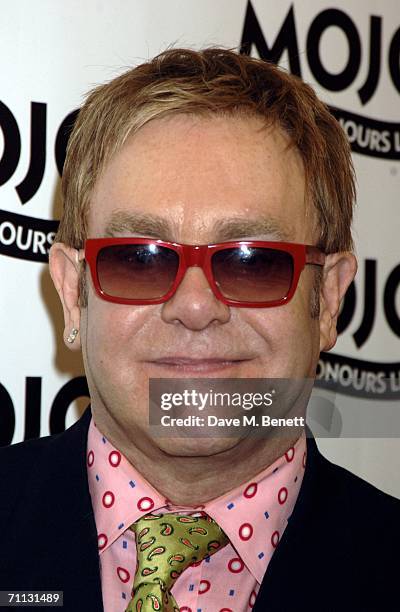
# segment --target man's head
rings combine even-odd
[[[245,378],[313,378],[320,350],[329,350],[336,342],[336,324],[340,302],[356,271],[350,228],[355,188],[349,147],[339,125],[307,85],[270,64],[218,48],[201,51],[170,50],[93,91],[82,108],[69,143],[63,178],[64,213],[51,255],[51,271],[64,307],[67,337],[73,327],[81,329],[74,347],[82,346],[94,414],[127,447],[133,440],[145,454],[153,445],[168,453],[168,442],[153,440],[147,429],[148,378],[213,376]],[[214,294],[201,267],[189,267],[172,297],[163,303],[134,305],[104,301],[96,291],[80,260],[85,239],[109,236],[156,238],[179,244],[202,245],[234,240],[279,241],[317,246],[327,254],[323,271],[315,265],[305,266],[292,299],[282,306],[261,308],[228,306]],[[183,439],[174,452],[178,455],[209,455],[233,451],[239,441],[225,438],[187,443]]]
[[[57,240],[76,248],[81,248],[88,232],[87,222],[91,196],[95,183],[109,160],[123,145],[127,138],[153,119],[182,114],[192,114],[196,116],[257,116],[265,124],[278,126],[289,138],[289,142],[298,149],[303,162],[307,187],[307,196],[317,212],[318,243],[327,253],[352,250],[351,226],[353,203],[355,194],[353,171],[349,147],[344,134],[326,107],[316,96],[312,88],[295,76],[286,73],[272,64],[227,50],[210,48],[199,52],[186,49],[172,49],[100,86],[91,92],[80,112],[69,142],[67,158],[64,166],[62,186],[64,209]]]

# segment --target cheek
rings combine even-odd
[[[309,312],[305,313],[294,307],[291,303],[277,308],[272,312],[255,311],[250,313],[251,325],[267,342],[276,351],[284,348],[292,347],[291,352],[294,348],[294,344],[297,338],[307,338],[310,334],[310,319]]]
[[[89,302],[87,310],[86,339],[86,348],[87,358],[92,370],[99,369],[104,372],[113,372],[117,375],[126,376],[127,372],[132,374],[135,369],[135,350],[136,340],[146,327],[149,313],[142,307],[133,307],[106,302],[94,296]]]
[[[86,312],[84,350],[85,370],[93,403],[99,413],[105,409],[123,426],[136,424],[145,427],[148,420],[148,385],[140,361],[140,351],[136,350],[140,342],[140,336],[148,327],[151,313],[143,307],[133,307],[116,305],[97,299],[90,299]]]
[[[261,366],[265,375],[272,377],[287,377],[308,376],[313,370],[317,355],[316,348],[319,344],[318,331],[318,322],[312,319],[310,313],[311,289],[308,285],[307,289],[300,287],[291,301],[286,305],[267,310],[257,309],[247,311],[247,322],[252,328],[264,340],[264,351],[260,356]]]

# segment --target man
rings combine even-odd
[[[319,354],[334,347],[340,303],[357,270],[350,233],[354,188],[350,151],[340,127],[308,86],[270,64],[221,49],[197,51],[174,49],[94,90],[83,105],[70,139],[63,177],[64,214],[50,256],[50,270],[64,309],[66,344],[73,350],[82,350],[92,406],[66,433],[1,449],[2,524],[1,589],[63,590],[66,610],[176,610],[186,611],[396,610],[395,575],[400,503],[323,458],[303,428],[292,429],[290,435],[179,436],[157,435],[149,424],[149,379],[192,379],[204,378],[313,380]]]

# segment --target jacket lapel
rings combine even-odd
[[[96,529],[87,480],[86,463],[87,434],[91,416],[90,407],[84,414],[74,425],[64,432],[48,439],[46,445],[41,448],[29,482],[24,489],[25,500],[19,504],[12,521],[23,530],[27,513],[30,513],[29,528],[23,535],[25,554],[21,555],[19,545],[16,551],[11,542],[10,550],[15,550],[14,562],[10,559],[10,581],[16,585],[10,584],[7,588],[46,590],[59,590],[64,592],[64,610],[90,610],[103,611],[99,561]]]
[[[344,534],[340,532],[338,516],[342,506],[339,500],[342,495],[340,478],[334,468],[320,453],[311,432],[307,428],[307,462],[302,484],[297,501],[282,538],[268,566],[254,607],[252,612],[281,612],[285,610],[297,609],[301,606],[310,611],[321,610],[321,602],[326,602],[333,587],[332,580],[336,581],[341,574],[346,581],[346,571],[350,547],[340,546],[340,541]]]

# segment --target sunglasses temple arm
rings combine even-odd
[[[306,264],[312,264],[317,265],[324,266],[326,257],[324,253],[317,247],[310,246],[306,246]]]
[[[84,249],[77,249],[76,259],[77,263],[79,263],[84,260],[85,260],[85,253]]]

